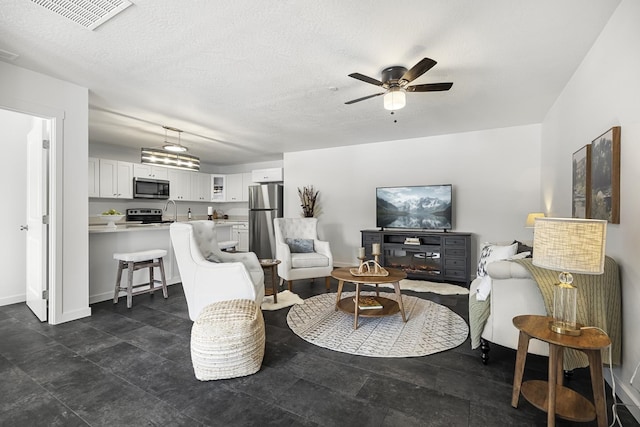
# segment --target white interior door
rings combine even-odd
[[[48,121],[34,117],[34,124],[27,136],[27,219],[26,264],[27,268],[26,277],[26,301],[28,306],[41,321],[47,321],[47,299],[45,293],[47,289],[47,269],[48,265],[47,248],[47,225],[42,221],[48,210],[47,185],[48,150],[43,147],[43,140],[49,142]]]

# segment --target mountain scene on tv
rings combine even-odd
[[[451,229],[452,207],[450,186],[443,186],[405,187],[378,188],[376,200],[377,210],[377,227],[424,229]]]

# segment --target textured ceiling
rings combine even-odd
[[[27,0],[0,0],[0,49],[20,55],[10,63],[86,87],[90,89],[89,141],[135,147],[158,147],[164,139],[162,124],[183,129],[182,143],[205,162],[223,165],[282,159],[282,152],[445,134],[542,122],[547,112],[618,5],[620,0],[491,0],[301,1],[258,2],[254,0],[132,0],[133,5],[92,32]],[[382,96],[346,106],[344,102],[379,92],[378,87],[347,77],[354,71],[379,79],[381,70],[392,65],[412,66],[425,56],[439,63],[413,83],[418,84],[448,81],[455,83],[449,92],[407,93],[407,106],[392,116],[383,108]]]

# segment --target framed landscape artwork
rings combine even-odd
[[[591,207],[591,145],[586,145],[573,154],[572,159],[572,218],[589,218]]]
[[[591,203],[590,218],[607,220],[611,223],[616,224],[620,224],[620,138],[621,128],[618,126],[612,128],[594,140],[591,145]]]

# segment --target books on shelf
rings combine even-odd
[[[404,243],[404,244],[409,245],[420,245],[420,239],[416,237],[406,237]]]
[[[377,301],[376,297],[368,296],[360,296],[358,302],[358,307],[360,310],[375,309],[382,309],[383,307],[381,303]],[[353,300],[355,305],[356,299],[354,296]]]

